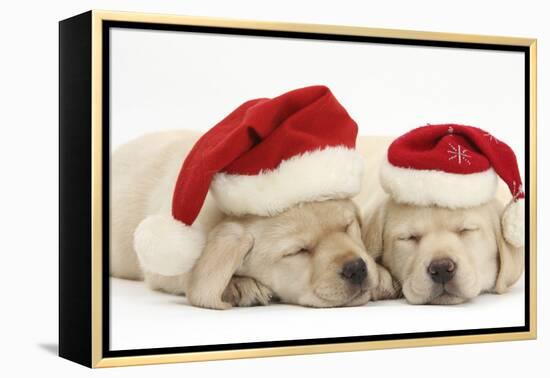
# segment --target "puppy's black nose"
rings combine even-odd
[[[367,276],[367,267],[363,259],[359,258],[355,260],[348,262],[344,265],[341,273],[344,278],[345,279],[356,285],[362,284]]]
[[[433,260],[428,267],[428,273],[433,281],[437,283],[444,284],[448,282],[452,279],[455,274],[456,270],[456,263],[448,258]]]

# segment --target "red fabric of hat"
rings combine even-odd
[[[514,198],[523,198],[521,179],[515,154],[510,147],[487,132],[475,127],[453,124],[423,126],[411,131],[394,141],[388,150],[388,161],[394,166],[403,168],[439,171],[443,172],[468,175],[474,173],[484,172],[492,168],[508,186]]]
[[[358,159],[348,154],[356,154],[354,149],[358,126],[326,86],[312,86],[291,91],[272,99],[261,98],[245,102],[199,139],[183,163],[173,194],[172,211],[174,218],[188,225],[192,224],[200,211],[206,196],[216,175],[220,175],[214,185],[214,194],[221,208],[232,214],[250,213],[264,215],[284,210],[298,202],[333,197],[350,196],[352,192],[358,191]],[[338,163],[353,167],[354,185],[349,185],[349,178],[340,179],[338,183],[332,175],[308,176],[311,164],[321,165],[327,158],[316,161],[310,154],[331,151],[335,153],[346,151]],[[283,169],[284,162],[291,162],[296,181],[302,176],[310,180],[320,180],[315,184],[319,188],[302,188],[289,177],[290,169]],[[304,164],[303,160],[309,161],[302,172],[297,172],[297,165]],[[348,188],[342,188],[342,184],[347,182]],[[298,192],[306,190],[305,195]],[[344,175],[350,169],[344,169]],[[288,189],[293,192],[285,194]]]

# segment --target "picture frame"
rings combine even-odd
[[[59,356],[92,368],[165,363],[367,350],[393,348],[535,339],[537,334],[536,250],[537,166],[536,95],[537,45],[535,39],[371,28],[365,27],[303,24],[103,11],[93,10],[62,21],[59,25],[59,134],[60,175],[59,318]],[[189,34],[215,39],[221,36],[250,37],[260,41],[272,39],[301,41],[318,44],[343,42],[360,45],[414,47],[406,53],[415,54],[415,48],[442,48],[466,55],[469,51],[510,52],[520,54],[523,64],[523,85],[521,109],[523,113],[525,206],[525,224],[524,323],[520,326],[362,335],[262,341],[252,341],[217,344],[174,346],[112,350],[109,344],[114,332],[110,324],[112,302],[109,275],[110,221],[110,185],[113,109],[112,87],[113,73],[113,29]]]

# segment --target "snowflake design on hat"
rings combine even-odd
[[[468,154],[469,151],[461,146],[460,144],[457,144],[457,146],[453,146],[450,142],[449,144],[450,150],[447,151],[450,155],[448,160],[456,160],[459,165],[461,165],[463,161],[467,163],[469,165],[471,165],[471,161],[469,160],[472,156]]]
[[[495,144],[499,144],[499,140],[491,134],[489,133],[484,133],[483,136],[489,139],[490,142],[494,142]]]

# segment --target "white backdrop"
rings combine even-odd
[[[548,129],[550,94],[550,53],[546,3],[541,1],[471,0],[450,3],[433,0],[368,2],[351,0],[303,2],[284,0],[258,2],[250,0],[219,1],[211,0],[109,0],[40,2],[26,0],[2,4],[4,18],[0,30],[3,48],[0,70],[2,105],[2,137],[0,141],[0,159],[3,171],[1,192],[2,220],[3,268],[0,279],[3,304],[0,322],[2,373],[8,376],[36,376],[51,375],[77,377],[97,376],[102,377],[206,377],[224,375],[273,377],[306,375],[331,377],[342,372],[378,376],[417,376],[436,372],[445,374],[446,378],[484,376],[499,377],[540,376],[549,370],[550,334],[548,323],[549,274],[544,273],[550,263],[547,252],[550,248],[547,232],[550,226],[549,212],[543,211],[548,205],[550,150],[544,145],[550,136]],[[527,341],[317,355],[111,369],[93,372],[57,357],[57,312],[58,184],[57,81],[58,59],[57,21],[92,8],[210,16],[352,25],[423,30],[537,37],[539,41],[538,59],[539,75],[539,197],[538,276],[539,340]]]
[[[522,168],[524,152],[524,55],[518,52],[457,49],[276,38],[266,38],[148,30],[114,29],[111,33],[111,117],[113,147],[146,132],[185,128],[206,131],[243,102],[256,97],[273,97],[292,89],[315,84],[326,84],[358,123],[360,135],[397,135],[427,123],[461,123],[476,126],[486,130],[512,146]]]

